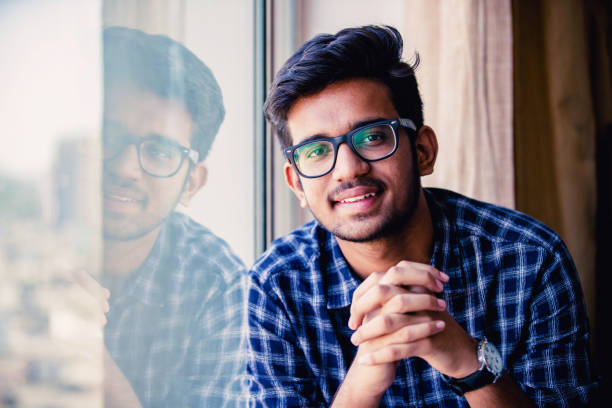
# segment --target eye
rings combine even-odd
[[[353,136],[353,143],[356,148],[367,148],[377,146],[383,144],[387,142],[389,138],[389,133],[388,128],[374,127],[372,128],[366,129],[358,133]]]
[[[162,143],[154,142],[150,142],[148,143],[144,143],[142,147],[144,153],[148,158],[158,160],[172,160],[177,155],[177,151],[174,146],[168,145]]]
[[[299,149],[298,153],[300,158],[304,160],[316,160],[322,158],[326,156],[330,153],[331,149],[330,145],[326,143],[316,142],[305,145]]]

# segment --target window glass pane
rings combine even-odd
[[[0,2],[0,40],[5,52],[0,68],[0,115],[5,149],[0,152],[0,357],[0,406],[116,406],[119,402],[133,406],[218,406],[244,403],[243,286],[246,266],[254,261],[254,145],[253,2],[240,1],[160,1],[138,2],[112,1],[88,2],[31,0]]]
[[[0,1],[0,47],[4,50],[0,67],[0,118],[3,147],[0,154],[0,405],[30,407],[55,405],[65,407],[102,406],[102,337],[100,331],[102,313],[91,296],[72,280],[77,276],[77,268],[86,268],[91,276],[98,276],[101,253],[99,181],[100,177],[99,132],[101,114],[100,7],[99,2],[50,1]]]

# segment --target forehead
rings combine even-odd
[[[378,81],[366,79],[352,79],[332,84],[315,94],[299,98],[288,112],[287,124],[292,140],[292,144],[296,144],[310,137],[317,136],[336,137],[353,130],[357,123],[374,119],[388,119],[397,118],[398,114],[393,104],[388,87]]]
[[[155,134],[174,140],[183,145],[190,147],[190,139],[193,128],[193,122],[189,113],[182,103],[160,97],[152,92],[131,86],[115,85],[105,92],[104,111],[104,120],[120,126],[125,131],[140,137],[144,137]]]

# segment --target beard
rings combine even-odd
[[[370,242],[399,235],[410,222],[418,203],[420,187],[420,177],[413,177],[410,188],[406,190],[405,205],[404,209],[400,211],[392,209],[388,209],[383,213],[380,223],[369,231],[364,231],[357,228],[348,228],[345,226],[336,226],[329,231],[338,238],[345,241],[359,243]],[[366,222],[371,216],[364,214],[354,217],[354,223],[358,224]]]
[[[160,227],[167,219],[176,207],[187,182],[189,172],[184,180],[180,189],[173,198],[164,197],[165,204],[159,205],[160,197],[153,196],[153,198],[143,189],[134,183],[111,175],[104,174],[103,183],[103,197],[108,187],[112,191],[113,187],[132,192],[132,196],[140,198],[139,203],[141,209],[137,213],[128,215],[105,210],[103,212],[103,240],[127,242],[140,239]],[[151,200],[156,200],[155,211],[150,208]]]

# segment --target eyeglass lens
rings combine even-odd
[[[363,159],[369,161],[381,159],[392,152],[395,147],[396,141],[394,130],[392,126],[385,124],[365,128],[355,133],[351,136],[350,141],[358,155]],[[334,145],[329,141],[320,140],[308,143],[297,148],[294,152],[294,160],[300,172],[307,176],[315,176],[323,174],[329,171],[334,164]]]
[[[140,164],[143,170],[155,176],[167,176],[175,172],[181,164],[183,159],[183,149],[177,145],[168,141],[161,139],[142,139],[135,136],[131,136],[123,135],[112,132],[105,132],[103,139],[104,160],[114,158],[123,152],[128,145],[133,144],[137,146]]]

